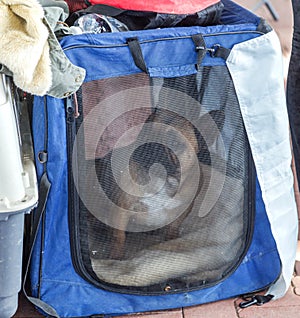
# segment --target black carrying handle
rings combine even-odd
[[[206,44],[202,35],[200,34],[195,34],[191,36],[194,43],[197,54],[197,61],[196,65],[198,68],[201,64],[203,59],[207,52],[207,49]]]
[[[128,38],[127,41],[128,46],[133,58],[135,65],[139,68],[144,72],[148,74],[149,73],[145,62],[140,44],[137,37],[132,37],[134,38]]]
[[[225,48],[218,44],[213,45],[213,47],[209,48],[206,45],[204,38],[202,34],[195,34],[191,36],[194,43],[197,54],[197,60],[195,64],[197,69],[198,69],[201,64],[203,59],[208,52],[211,57],[216,57],[223,58],[225,61],[229,56],[231,49]],[[137,37],[133,37],[131,38],[127,38],[127,44],[132,55],[135,65],[145,73],[149,74],[149,71],[146,65],[143,55],[140,43]]]

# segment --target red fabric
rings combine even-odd
[[[69,10],[70,14],[79,10],[87,8],[87,5],[84,0],[65,0],[65,3],[66,1],[69,7]]]
[[[97,4],[103,4],[108,5],[127,10],[146,11],[151,11],[161,13],[188,14],[194,13],[204,9],[210,6],[219,2],[219,0],[133,0],[88,0],[92,5]]]

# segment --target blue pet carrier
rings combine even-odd
[[[34,143],[40,188],[40,204],[35,215],[35,225],[38,229],[31,262],[32,301],[46,313],[56,317],[86,317],[98,315],[117,315],[190,306],[219,300],[268,289],[261,302],[282,297],[289,286],[293,270],[297,237],[297,215],[294,197],[288,122],[285,103],[280,45],[276,34],[264,21],[230,1],[224,0],[219,24],[207,26],[186,26],[97,34],[88,33],[65,37],[60,43],[71,62],[87,70],[83,86],[75,94],[64,99],[58,99],[48,96],[35,98],[33,112]]]

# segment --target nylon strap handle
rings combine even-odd
[[[193,36],[192,34],[192,39],[195,45],[195,47],[197,54],[197,64],[196,62],[197,68],[201,65],[203,59],[206,54],[207,50],[206,44],[202,35],[200,34],[194,34]]]
[[[225,61],[229,55],[231,50],[220,45],[216,44],[211,48],[207,48],[204,38],[201,34],[195,34],[191,36],[194,43],[197,53],[197,60],[196,64],[198,69],[202,62],[202,61],[208,51],[212,57],[216,57],[223,58]],[[128,37],[127,42],[128,46],[133,58],[135,65],[145,73],[149,74],[143,55],[141,47],[137,37],[129,38]]]
[[[209,53],[211,57],[217,57],[222,58],[225,60],[227,59],[231,51],[230,49],[220,46],[222,45],[217,44],[213,45],[214,46],[208,48],[205,43],[204,38],[201,34],[196,34],[191,36],[195,46],[197,53],[197,65],[198,69],[201,64],[204,57],[205,57],[206,53]]]
[[[145,62],[140,44],[137,37],[132,37],[134,38],[128,38],[127,41],[128,46],[133,58],[135,65],[139,68],[144,72],[148,74],[148,70]]]
[[[230,49],[223,47],[218,44],[216,44],[210,49],[211,51],[210,53],[212,57],[216,57],[223,58],[225,60],[227,59],[231,51]]]

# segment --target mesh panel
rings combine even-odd
[[[78,216],[79,235],[75,238],[80,250],[80,260],[88,275],[102,287],[116,288],[120,291],[153,293],[182,291],[197,288],[218,282],[235,269],[245,252],[249,241],[252,212],[249,208],[253,199],[249,148],[234,88],[229,74],[225,66],[200,68],[198,74],[174,78],[155,78],[150,80],[145,73],[84,83],[79,101],[81,115],[77,123],[77,132],[72,156],[73,164],[73,177],[80,202],[79,206]]]

